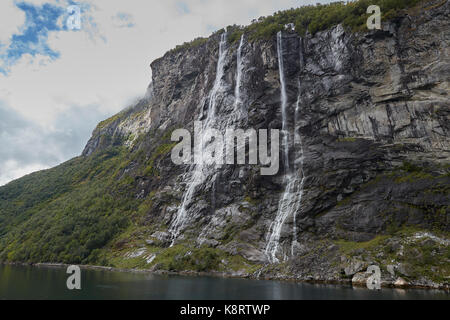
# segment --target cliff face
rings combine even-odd
[[[154,230],[147,241],[163,248],[178,243],[216,248],[232,255],[241,255],[249,262],[265,267],[257,271],[261,275],[289,275],[300,278],[340,279],[345,268],[356,256],[362,267],[344,272],[349,277],[371,263],[405,269],[411,262],[402,260],[405,242],[422,241],[420,234],[408,237],[401,231],[407,228],[450,232],[449,197],[449,80],[450,76],[449,39],[449,2],[442,6],[384,24],[381,30],[361,34],[348,32],[341,26],[303,38],[287,31],[269,41],[249,41],[244,37],[241,43],[225,43],[223,48],[218,34],[203,45],[168,54],[152,63],[153,79],[148,105],[136,115],[130,126],[130,115],[95,132],[85,151],[85,156],[92,152],[105,132],[114,132],[122,137],[136,133],[136,127],[145,132],[164,132],[176,128],[192,128],[195,120],[209,120],[208,109],[213,102],[218,113],[212,120],[214,127],[224,130],[224,123],[243,128],[283,128],[294,131],[301,139],[301,145],[291,145],[289,162],[297,179],[297,191],[287,190],[285,163],[277,176],[261,176],[257,166],[224,166],[220,168],[202,168],[206,173],[198,184],[191,181],[196,169],[191,166],[174,166],[168,155],[156,164],[159,174],[156,182],[153,176],[136,176],[139,181],[138,197],[154,197],[145,222]],[[437,245],[435,254],[442,255],[449,248]],[[448,268],[440,266],[438,273],[448,276]],[[286,92],[285,111],[281,95]],[[174,227],[181,214],[183,221]],[[448,264],[448,255],[440,261]],[[280,83],[280,77],[284,77],[284,88]],[[280,58],[284,65],[280,74]],[[290,198],[283,204],[286,193]]]
[[[139,230],[113,239],[104,249],[116,259],[141,259],[139,266],[152,269],[189,270],[201,260],[211,258],[211,266],[199,269],[231,272],[242,275],[324,280],[364,279],[363,271],[372,263],[381,266],[384,280],[394,282],[400,275],[415,284],[425,285],[446,284],[450,275],[449,262],[450,203],[449,199],[450,129],[449,115],[450,43],[449,2],[440,6],[383,24],[383,30],[352,34],[340,25],[327,31],[301,37],[287,30],[269,40],[250,41],[245,34],[241,42],[230,43],[224,34],[216,34],[203,44],[171,52],[152,63],[153,79],[146,97],[133,107],[101,123],[94,132],[83,153],[85,160],[113,147],[124,146],[133,157],[119,169],[117,182],[129,181],[129,192],[139,203],[143,219],[136,222]],[[170,160],[170,133],[179,127],[191,130],[198,119],[224,132],[225,128],[284,129],[291,133],[287,163],[281,158],[279,174],[272,176],[260,175],[260,165],[177,166]]]

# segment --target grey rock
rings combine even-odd
[[[387,265],[386,270],[387,268],[387,270],[391,276],[395,276],[395,266],[393,265]]]
[[[397,287],[405,287],[409,285],[409,283],[404,279],[400,277],[394,282],[394,285]]]
[[[352,276],[357,273],[367,268],[367,263],[362,261],[356,260],[352,260],[350,263],[344,270],[346,276]]]
[[[352,284],[361,286],[362,285],[366,285],[368,280],[370,276],[370,274],[365,272],[359,272],[355,274],[354,275],[352,278]]]

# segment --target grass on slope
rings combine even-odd
[[[128,152],[120,148],[114,148],[88,158],[76,158],[52,169],[36,173],[15,181],[0,189],[0,261],[82,263],[98,263],[96,250],[102,247],[117,234],[126,228],[139,203],[133,196],[134,192],[126,192],[133,186],[127,178],[119,179],[117,169],[127,162]]]

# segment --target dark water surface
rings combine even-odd
[[[66,269],[61,267],[40,267],[0,265],[0,299],[126,299],[215,300],[270,300],[329,299],[450,299],[450,295],[442,291],[434,290],[408,290],[386,289],[377,292],[362,288],[330,285],[318,285],[290,282],[202,277],[165,276],[137,273],[130,273],[94,270],[82,270],[81,291],[69,291],[66,286],[66,280],[70,275],[66,274]]]

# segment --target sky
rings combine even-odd
[[[281,10],[308,4],[325,3],[331,1],[309,0],[94,0],[77,1],[68,0],[0,0],[0,186],[32,172],[52,167],[80,155],[96,124],[125,108],[138,98],[144,95],[151,78],[150,63],[175,46],[200,36],[209,36],[212,32],[232,24],[248,25],[253,19]],[[74,5],[80,8],[81,28],[70,28],[68,22],[75,17],[67,8]]]

